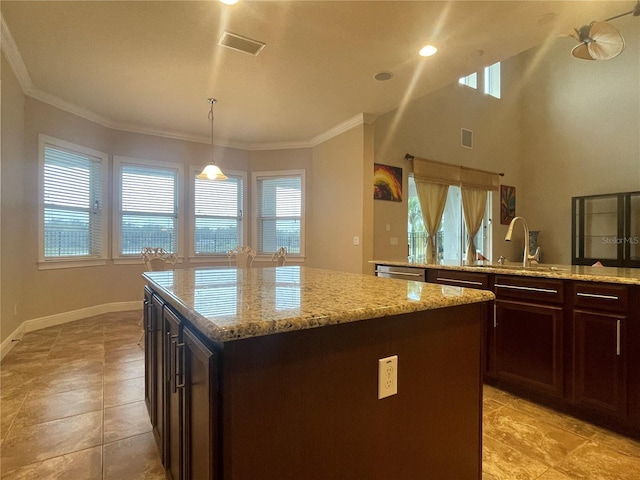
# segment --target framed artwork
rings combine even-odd
[[[500,223],[504,225],[508,225],[513,219],[516,215],[516,200],[515,187],[504,185],[500,185]]]
[[[374,199],[401,202],[402,200],[402,169],[403,168],[379,164],[374,164]]]

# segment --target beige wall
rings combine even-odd
[[[113,156],[118,155],[184,164],[186,174],[190,165],[202,166],[208,162],[210,155],[209,145],[110,129],[24,95],[7,65],[2,71],[3,126],[2,135],[2,281],[2,341],[24,321],[112,303],[140,301],[143,284],[141,264],[126,265],[109,262],[103,266],[42,270],[38,269],[38,174],[38,134],[43,134],[109,153],[109,173],[113,173]],[[370,169],[362,167],[366,157],[371,162],[372,128],[360,126],[315,149],[248,151],[215,147],[216,162],[224,169],[247,172],[247,208],[245,218],[250,220],[253,201],[251,197],[251,173],[257,171],[304,169],[306,173],[307,254],[306,263],[320,267],[356,271],[362,271],[372,252],[370,232],[363,224],[364,212],[372,213],[371,201],[363,200],[363,187],[371,184]],[[350,243],[328,248],[333,256],[327,257],[324,250],[313,247],[321,240],[328,244],[349,230],[348,239],[360,235],[363,245],[354,248]],[[190,183],[186,177],[181,210],[185,213],[190,206]],[[313,213],[324,210],[313,206],[330,205],[331,221]],[[324,192],[329,203],[315,200],[315,191]],[[111,248],[112,218],[108,217],[109,252]],[[110,193],[111,212],[117,208]],[[187,258],[178,268],[190,266]],[[335,187],[339,187],[344,193],[336,195]],[[13,316],[14,304],[19,314]],[[109,193],[112,188],[110,175]],[[252,227],[248,220],[246,228]]]
[[[575,196],[640,190],[640,53],[640,31],[637,18],[629,16],[616,20],[615,25],[624,35],[626,46],[621,55],[608,61],[583,61],[572,58],[569,53],[575,42],[569,38],[559,38],[548,50],[537,49],[520,56],[523,72],[526,65],[534,65],[523,78],[522,113],[522,160],[525,166],[527,183],[518,195],[518,203],[529,206],[526,218],[540,231],[539,242],[544,250],[544,261],[550,263],[571,263],[571,197]]]
[[[24,273],[27,263],[26,236],[25,223],[22,216],[25,196],[28,195],[24,185],[22,167],[24,156],[23,132],[24,128],[24,107],[25,97],[3,54],[1,69],[1,130],[0,189],[1,193],[0,212],[0,243],[2,250],[0,258],[0,342],[18,327],[25,318]]]
[[[404,158],[405,152],[439,161],[505,173],[500,183],[516,187],[516,214],[525,217],[531,230],[540,230],[539,243],[543,249],[543,262],[568,264],[571,260],[571,196],[640,190],[640,80],[640,32],[637,28],[637,19],[626,17],[616,21],[625,38],[626,48],[620,56],[609,61],[593,62],[577,60],[570,55],[575,40],[562,36],[542,48],[532,50],[502,62],[502,100],[497,100],[455,83],[381,117],[375,123],[375,162],[403,167],[404,191],[411,166]],[[402,260],[406,258],[407,203],[375,201],[374,258]],[[493,260],[503,255],[513,262],[522,259],[522,236],[519,226],[511,243],[505,242],[506,227],[499,222],[499,197],[496,193],[493,202]],[[460,147],[460,127],[474,130],[474,146],[472,150]],[[390,237],[400,238],[398,247],[390,245]]]
[[[442,162],[503,173],[502,182],[509,185],[520,186],[522,182],[523,168],[519,159],[519,119],[518,98],[511,93],[510,87],[516,80],[511,66],[507,63],[503,68],[503,97],[499,100],[457,83],[443,88],[379,118],[375,123],[375,162],[401,167],[403,171],[403,199],[401,203],[376,200],[374,207],[374,258],[380,259],[407,260],[407,176],[412,170],[412,163],[404,159],[406,152],[415,156]],[[513,247],[501,239],[506,233],[506,226],[499,225],[499,200],[496,192],[493,203],[494,256],[509,255]],[[461,147],[461,128],[473,130],[473,149]],[[391,238],[398,238],[398,245],[391,245]]]
[[[370,127],[366,125],[359,125],[313,148],[313,156],[311,174],[313,189],[309,198],[310,207],[307,234],[308,261],[310,266],[360,273],[368,269],[367,259],[372,247],[371,230],[372,167],[370,163],[370,147],[365,148],[371,141]],[[354,237],[359,237],[359,245],[354,245]]]

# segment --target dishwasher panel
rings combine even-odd
[[[375,274],[380,277],[388,278],[392,278],[426,282],[426,269],[415,267],[392,266],[386,265],[376,265]]]

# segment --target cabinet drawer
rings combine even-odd
[[[485,289],[489,289],[489,276],[488,274],[451,270],[438,270],[429,272],[429,281],[436,283],[470,288]]]
[[[560,280],[535,278],[520,276],[516,276],[496,275],[494,283],[496,298],[507,298],[519,300],[526,300],[545,303],[563,303],[564,299],[564,283]]]
[[[621,312],[627,312],[629,295],[627,286],[621,285],[584,282],[574,282],[573,303],[575,307]]]
[[[381,265],[376,265],[375,272],[376,276],[380,277],[401,279],[425,282],[426,280],[426,274],[424,268]]]

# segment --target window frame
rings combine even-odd
[[[131,165],[150,168],[163,168],[177,171],[175,197],[175,212],[177,216],[176,229],[176,252],[170,252],[175,254],[178,259],[178,263],[183,262],[184,229],[185,219],[183,198],[184,170],[184,165],[177,163],[123,156],[114,155],[113,180],[113,208],[112,257],[114,264],[129,264],[140,263],[140,259],[139,254],[121,254],[121,232],[122,228],[121,195],[121,169],[123,165]]]
[[[273,252],[265,252],[259,251],[258,244],[258,204],[259,200],[258,195],[258,180],[268,178],[299,177],[301,182],[300,188],[301,192],[300,238],[300,253],[287,252],[287,261],[301,261],[305,259],[306,254],[305,243],[306,231],[305,227],[306,215],[306,169],[294,169],[292,170],[264,171],[252,172],[252,186],[253,207],[251,215],[252,219],[252,226],[251,245],[257,253],[256,259],[270,259]]]
[[[196,230],[195,225],[196,221],[195,204],[195,177],[202,171],[202,167],[190,166],[189,171],[189,207],[188,238],[189,250],[188,257],[190,263],[199,263],[214,262],[224,260],[225,264],[228,260],[226,253],[210,254],[195,254],[195,244]],[[241,235],[240,244],[245,246],[248,238],[247,212],[248,200],[247,173],[243,171],[225,170],[224,174],[230,177],[240,178],[242,182],[242,194],[241,205],[242,215],[240,221]]]
[[[43,134],[38,134],[38,269],[41,270],[106,265],[108,258],[108,219],[109,215],[108,206],[108,172],[109,154],[90,148]],[[101,248],[98,254],[74,256],[45,257],[44,251],[45,247],[45,227],[44,223],[45,207],[44,201],[45,161],[45,146],[68,151],[77,155],[96,158],[100,165],[98,170],[100,175],[99,183],[101,188],[101,203],[100,234]]]

